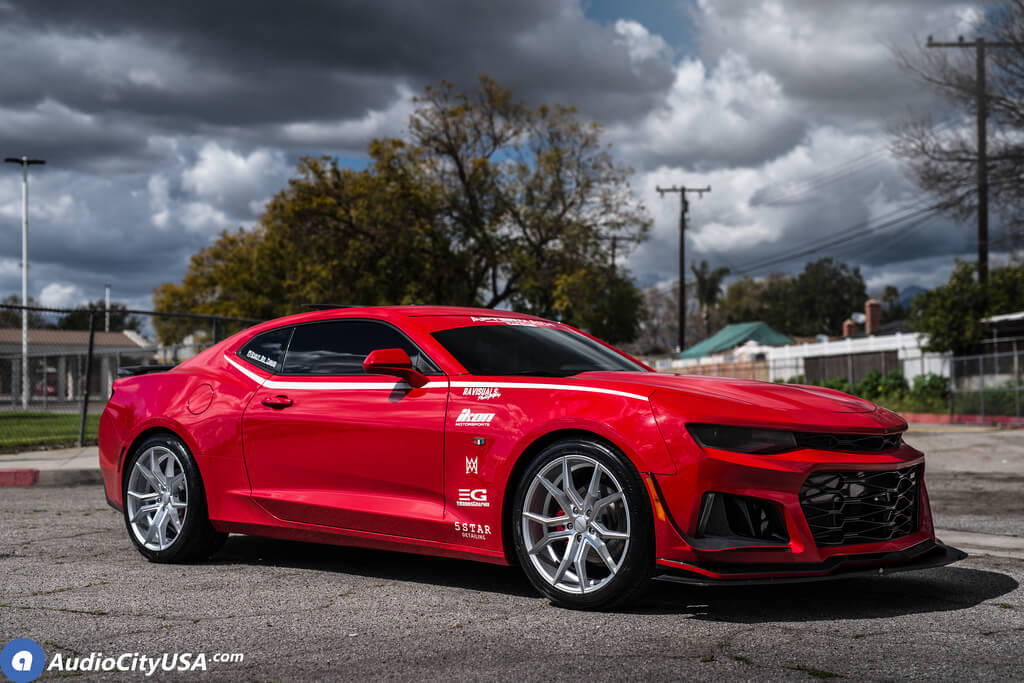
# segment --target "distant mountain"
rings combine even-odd
[[[909,309],[912,301],[920,294],[928,290],[918,286],[912,285],[900,290],[900,297],[899,301],[902,306]]]

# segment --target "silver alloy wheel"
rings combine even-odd
[[[184,466],[178,455],[168,448],[161,446],[153,446],[142,453],[135,461],[127,486],[127,513],[131,528],[138,542],[147,549],[161,551],[170,547],[178,537],[183,527],[188,504],[188,488]]]
[[[630,514],[623,489],[612,473],[597,460],[583,455],[566,455],[546,465],[533,479],[525,497],[521,521],[523,539],[527,553],[535,569],[555,588],[568,593],[584,594],[599,590],[613,579],[622,566],[629,548],[630,532]]]

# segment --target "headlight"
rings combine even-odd
[[[690,433],[699,444],[706,447],[730,451],[755,454],[773,454],[795,449],[797,445],[794,434],[787,431],[699,424],[686,425]]]

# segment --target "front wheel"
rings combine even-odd
[[[638,472],[625,457],[598,441],[566,439],[549,446],[536,457],[520,482],[514,498],[513,519],[515,548],[521,565],[534,586],[556,604],[572,608],[591,609],[610,606],[627,600],[645,585],[650,574],[652,545],[650,505]]]
[[[209,522],[202,480],[194,459],[182,441],[175,436],[160,434],[147,439],[127,461],[123,494],[125,522],[131,539],[139,551],[151,561],[164,563],[185,562],[204,559],[218,550],[228,535],[216,531]]]

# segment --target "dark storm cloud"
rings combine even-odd
[[[0,97],[7,107],[24,110],[52,97],[72,109],[116,119],[132,115],[148,117],[153,128],[187,133],[206,128],[350,118],[385,106],[395,98],[395,83],[404,82],[416,89],[444,78],[466,86],[485,70],[529,100],[559,99],[581,105],[597,118],[611,120],[643,111],[671,81],[671,65],[653,58],[637,65],[624,45],[612,43],[610,30],[583,18],[571,3],[533,0],[510,3],[484,3],[451,0],[426,3],[386,0],[377,2],[176,2],[170,3],[112,2],[101,5],[77,2],[18,3],[2,15],[9,75],[0,82]]]
[[[116,294],[142,302],[156,284],[180,280],[190,256],[224,229],[254,224],[264,200],[284,186],[300,154],[333,154],[357,160],[371,137],[401,134],[410,110],[409,97],[444,78],[465,89],[484,71],[530,103],[557,102],[576,105],[583,117],[602,122],[619,159],[640,170],[633,180],[656,219],[652,242],[639,248],[628,264],[643,283],[675,276],[676,204],[658,201],[653,186],[675,182],[713,184],[715,192],[694,206],[690,254],[736,265],[779,250],[795,249],[816,235],[842,229],[870,214],[872,202],[899,203],[916,192],[893,163],[830,187],[816,199],[766,207],[760,200],[789,183],[802,183],[861,152],[860,144],[885,145],[888,126],[914,108],[936,102],[896,69],[884,41],[922,31],[955,33],[971,23],[971,7],[944,0],[890,0],[883,2],[693,0],[693,21],[679,20],[698,37],[674,55],[660,35],[662,27],[617,20],[641,17],[628,2],[431,0],[201,2],[107,2],[0,0],[0,152],[46,157],[50,165],[33,173],[32,290],[63,282],[64,289],[94,298],[113,279]],[[947,222],[902,237],[896,248],[875,247],[843,254],[879,277],[916,278],[929,258],[962,252],[964,229]],[[0,295],[18,289],[20,190],[13,167],[0,178]],[[676,10],[653,15],[670,21]]]

